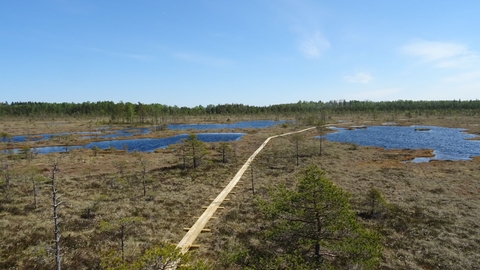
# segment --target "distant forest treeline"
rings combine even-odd
[[[424,114],[431,115],[441,114],[446,115],[457,113],[472,115],[480,115],[480,100],[463,101],[459,100],[443,101],[410,101],[406,100],[375,102],[371,101],[340,101],[314,102],[300,101],[296,103],[261,106],[254,106],[239,104],[231,104],[185,107],[171,106],[159,104],[148,104],[124,102],[115,103],[111,101],[72,103],[23,102],[0,103],[0,116],[54,117],[59,116],[107,116],[114,122],[144,122],[150,119],[171,115],[184,116],[195,115],[199,116],[203,115],[256,114],[281,114],[314,113],[323,112],[329,114],[360,113],[378,113],[387,112],[404,113],[408,115],[420,115]]]

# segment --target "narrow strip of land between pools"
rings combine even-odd
[[[190,248],[195,240],[205,227],[208,222],[220,205],[236,185],[258,153],[262,152],[261,151],[271,139],[275,138],[303,132],[314,129],[316,127],[311,127],[306,129],[286,133],[269,137],[262,144],[248,159],[226,187],[219,194],[207,208],[185,235],[182,240],[178,243],[177,248],[180,248],[182,253],[186,253]]]

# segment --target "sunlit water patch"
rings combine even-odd
[[[473,156],[480,156],[480,141],[476,140],[467,140],[478,136],[471,134],[465,133],[463,129],[428,126],[405,127],[397,126],[372,126],[365,129],[359,129],[349,130],[340,128],[336,128],[337,132],[327,134],[326,137],[329,141],[337,142],[354,143],[363,146],[375,146],[390,149],[430,149],[434,150],[434,157],[430,158],[417,158],[412,162],[427,162],[431,160],[469,160]]]
[[[145,127],[141,128],[128,128],[117,130],[109,130],[110,127],[101,127],[95,131],[71,132],[44,134],[24,135],[14,136],[8,139],[2,139],[6,142],[8,141],[17,143],[19,142],[48,140],[57,137],[72,135],[79,135],[83,139],[110,139],[124,137],[131,137],[137,135],[142,135],[150,133],[153,130],[161,129],[163,127],[154,127],[150,129]],[[173,130],[204,130],[227,129],[259,128],[266,128],[287,122],[283,120],[276,121],[272,120],[259,120],[257,121],[248,121],[225,124],[173,124],[167,125],[167,128]]]
[[[70,147],[62,146],[40,147],[32,150],[40,154],[44,154],[58,152],[65,152],[72,149],[85,148],[92,148],[96,146],[101,149],[108,149],[112,147],[118,150],[123,150],[127,149],[130,152],[134,151],[145,152],[152,152],[156,149],[165,148],[169,145],[178,143],[190,136],[187,133],[174,136],[165,138],[147,138],[141,139],[119,140],[115,140],[96,142],[92,142],[86,145],[68,146]],[[245,134],[241,133],[202,133],[197,135],[198,139],[203,142],[218,142],[223,141],[225,142],[238,140]],[[18,150],[14,151],[18,153]]]
[[[167,128],[173,130],[190,130],[188,129],[196,130],[219,129],[232,129],[255,128],[265,128],[281,124],[287,122],[284,120],[277,121],[269,120],[260,120],[256,121],[248,121],[232,123],[224,124],[171,124],[167,125]]]
[[[72,135],[80,135],[84,139],[103,139],[123,137],[128,137],[136,135],[148,134],[150,132],[149,128],[129,128],[125,129],[108,131],[96,131],[74,132],[68,132],[49,134],[22,135],[10,137],[9,141],[14,142],[39,141],[53,139],[56,137],[60,137]]]

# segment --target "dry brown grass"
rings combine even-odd
[[[302,128],[298,125],[257,130],[244,130],[247,134],[240,141],[232,143],[237,157],[226,164],[221,163],[214,144],[209,145],[210,156],[199,170],[180,170],[178,157],[169,149],[139,154],[148,164],[147,196],[143,197],[139,160],[139,155],[120,151],[102,151],[96,157],[91,150],[74,150],[70,152],[36,156],[33,160],[9,160],[12,185],[8,191],[3,188],[0,195],[0,268],[16,267],[20,269],[31,269],[36,266],[47,270],[52,263],[53,231],[50,186],[40,186],[38,209],[33,209],[32,179],[26,171],[34,169],[45,178],[38,183],[46,185],[54,160],[58,162],[60,170],[57,187],[65,204],[60,208],[63,262],[66,269],[98,269],[101,258],[110,250],[120,251],[120,241],[116,232],[101,231],[101,222],[113,222],[125,217],[140,217],[142,221],[130,227],[127,234],[126,259],[133,259],[145,248],[161,241],[176,243],[184,236],[183,228],[191,226],[206,204],[227,184],[246,159],[268,136]],[[340,187],[352,194],[352,204],[358,212],[363,211],[360,204],[371,185],[379,190],[393,207],[389,215],[382,220],[364,220],[365,224],[382,232],[384,249],[381,269],[473,269],[480,264],[480,229],[480,158],[469,161],[438,161],[416,164],[401,161],[418,156],[430,155],[430,151],[388,150],[371,147],[357,147],[355,151],[350,145],[326,142],[323,156],[317,156],[318,141],[311,139],[315,132],[309,132],[301,144],[300,166],[295,166],[294,145],[288,138],[279,138],[272,141],[253,163],[256,196],[264,196],[268,186],[280,183],[294,186],[296,173],[308,164],[315,164],[326,171],[327,177]],[[218,260],[222,250],[228,250],[235,242],[256,229],[257,214],[252,206],[251,177],[249,170],[228,201],[224,203],[225,208],[208,225],[214,232],[202,234],[197,241],[202,246],[197,252],[200,256]],[[3,130],[13,135],[25,134],[25,124],[39,129],[35,133],[83,131],[98,122],[94,119],[86,120],[59,119],[60,124],[49,125],[27,120],[2,120]],[[478,119],[465,117],[429,118],[396,121],[401,123],[435,125],[466,128],[473,133],[479,133]],[[366,114],[330,118],[332,123],[339,119],[352,120],[352,124],[379,124],[391,120],[389,115],[374,121]],[[88,208],[100,200],[90,219],[82,217]],[[120,175],[115,164],[120,161],[125,163],[124,174]],[[148,136],[170,136],[173,132],[162,131]],[[2,176],[0,186],[5,182]]]

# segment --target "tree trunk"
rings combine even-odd
[[[322,156],[322,147],[323,139],[321,136],[319,139],[320,143],[319,141],[319,155]]]
[[[197,167],[197,157],[196,155],[194,142],[192,142],[192,147],[193,163],[193,168],[196,169]]]
[[[60,270],[61,268],[60,244],[60,235],[59,228],[58,224],[59,224],[57,212],[59,205],[63,202],[57,202],[57,191],[55,187],[55,175],[57,171],[57,165],[55,162],[54,165],[52,172],[52,192],[53,208],[54,230],[54,234],[55,250],[55,254],[56,270]]]

